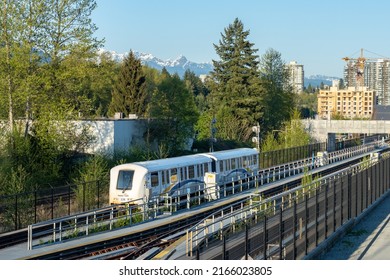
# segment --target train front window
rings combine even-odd
[[[133,181],[134,171],[130,170],[120,170],[118,176],[117,189],[120,190],[131,190]]]
[[[158,172],[155,172],[151,173],[151,185],[152,187],[156,187],[159,186],[159,179]]]

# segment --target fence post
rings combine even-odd
[[[18,194],[16,194],[15,197],[15,230],[19,229],[18,228]]]
[[[309,216],[308,207],[308,195],[309,194],[305,193],[305,225],[305,255],[309,254],[308,253],[308,220]]]
[[[263,259],[266,260],[267,260],[267,244],[268,246],[267,241],[267,217],[265,213],[264,217],[264,221],[263,234]]]
[[[343,206],[345,198],[344,191],[344,183],[343,181],[344,177],[342,177],[340,178],[341,192],[341,201],[340,206],[341,216],[340,220],[341,218],[340,227],[343,224],[344,220],[344,206]]]
[[[336,230],[336,198],[337,200],[336,193],[336,180],[334,180],[333,183],[333,232],[337,231]]]
[[[246,223],[245,228],[245,260],[248,260],[249,252],[249,227]]]
[[[34,195],[34,223],[37,223],[37,191],[35,188]]]
[[[293,260],[296,260],[297,253],[296,250],[296,240],[297,222],[297,204],[296,199],[294,199],[293,206]]]
[[[365,209],[368,208],[369,202],[369,193],[370,187],[369,172],[368,172],[370,167],[368,167],[365,171],[366,178],[365,183],[366,183],[365,186],[365,207],[364,207]]]
[[[226,253],[226,237],[227,236],[223,235],[222,240],[223,240],[222,253],[222,259],[225,260],[227,259],[226,256],[227,258]]]
[[[70,215],[71,211],[71,186],[69,183],[68,188],[68,215]]]
[[[28,233],[27,248],[28,246],[27,250],[32,250],[32,225],[28,225]]]
[[[325,239],[327,239],[328,231],[328,200],[328,191],[330,183],[330,180],[329,182],[325,187],[325,207],[324,216],[325,222],[324,226],[325,232]]]
[[[318,245],[319,234],[318,231],[318,220],[319,212],[318,195],[319,197],[318,190],[318,189],[315,185],[315,242],[316,248]]]
[[[281,207],[279,207],[279,260],[282,260],[283,254],[283,221],[283,208]]]
[[[97,183],[97,208],[100,208],[100,187],[101,183],[100,185],[100,180],[98,180]]]
[[[54,189],[55,188],[51,187],[51,219],[54,219]]]
[[[349,172],[347,176],[348,182],[347,188],[348,192],[348,220],[350,220],[352,216],[352,193],[351,195],[352,184],[351,179],[352,181],[352,174]]]
[[[85,202],[86,198],[86,184],[85,182],[81,185],[83,185],[83,212],[85,212],[85,204],[86,200]]]

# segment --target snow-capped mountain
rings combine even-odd
[[[340,80],[340,78],[338,77],[334,77],[322,75],[310,75],[309,77],[305,77],[304,80],[305,87],[307,87],[310,83],[312,87],[319,87],[321,84],[322,82],[324,85],[328,85],[331,86],[333,80]]]
[[[198,63],[189,61],[185,56],[181,55],[174,59],[163,60],[156,57],[150,54],[139,52],[134,51],[135,56],[140,59],[143,64],[156,69],[161,70],[165,67],[168,72],[172,74],[176,73],[182,77],[187,69],[191,70],[193,72],[198,76],[204,74],[208,74],[213,68],[212,63]],[[109,52],[114,60],[118,61],[122,61],[129,53],[118,53],[114,51],[100,50],[99,49],[99,53],[105,52]]]
[[[156,69],[161,70],[165,67],[168,72],[172,74],[176,73],[182,78],[184,74],[187,69],[188,69],[195,73],[197,76],[202,75],[206,75],[214,69],[212,63],[198,63],[190,61],[184,56],[180,55],[175,59],[162,60],[162,59],[156,57],[151,54],[140,52],[134,51],[135,56],[140,59],[143,64]],[[313,75],[304,78],[304,83],[306,88],[310,84],[314,87],[320,86],[321,82],[326,85],[332,85],[332,80],[338,80],[341,78],[321,75]],[[112,58],[116,61],[121,62],[128,53],[118,53],[114,51],[110,51],[102,49],[98,51],[100,53],[107,52],[111,54]]]

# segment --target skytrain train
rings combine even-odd
[[[110,183],[109,200],[110,204],[117,204],[126,203],[141,204],[156,196],[163,194],[173,195],[179,193],[181,194],[190,193],[205,187],[205,181],[210,174],[216,178],[216,183],[219,184],[238,176],[242,176],[248,173],[256,172],[259,168],[259,158],[257,150],[249,148],[234,149],[209,153],[204,153],[171,158],[162,159],[124,164],[113,167],[110,171]]]

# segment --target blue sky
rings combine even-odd
[[[256,53],[260,56],[268,49],[272,48],[280,52],[284,61],[294,60],[304,65],[305,76],[319,74],[342,77],[344,62],[341,57],[359,57],[361,47],[366,50],[364,56],[375,58],[381,56],[390,57],[390,1],[378,0],[329,0],[325,1],[309,0],[171,0],[97,0],[98,6],[92,15],[92,19],[99,29],[94,36],[105,39],[105,49],[121,53],[131,50],[149,53],[162,59],[173,59],[181,54],[195,62],[209,62],[213,59],[219,59],[212,44],[218,44],[222,31],[238,17],[243,23],[245,30],[250,30],[249,40],[260,50]]]

